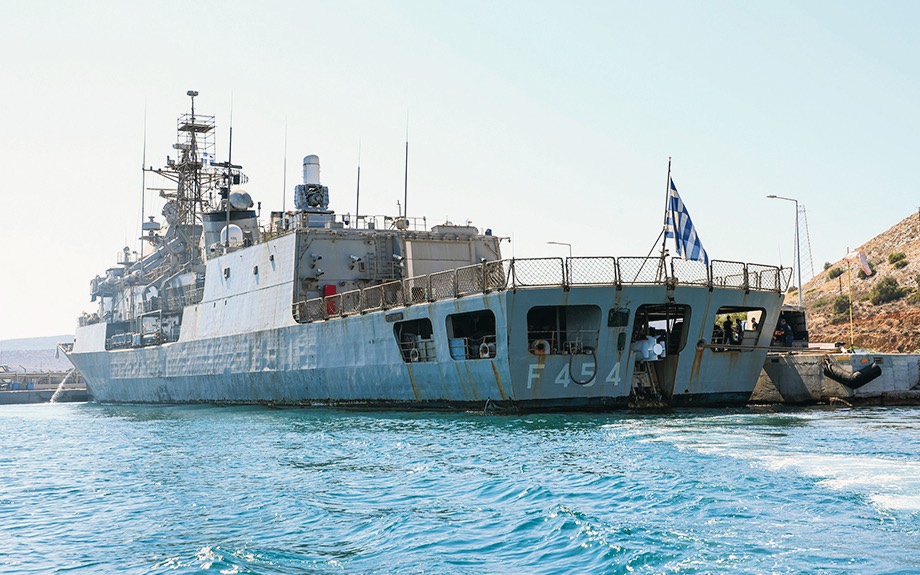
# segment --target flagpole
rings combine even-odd
[[[668,159],[668,169],[666,185],[665,202],[665,209],[663,215],[663,226],[661,256],[663,260],[666,250],[666,240],[667,238],[666,234],[667,220],[670,201],[670,184],[671,180],[670,176],[671,170],[671,156]]]
[[[665,204],[665,208],[663,216],[663,223],[661,235],[662,237],[662,243],[661,252],[659,260],[659,267],[658,274],[659,278],[667,277],[665,266],[666,247],[667,235],[666,231],[667,227],[668,213],[670,201],[670,186],[671,158],[669,155],[668,170],[666,185]]]

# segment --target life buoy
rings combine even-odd
[[[418,349],[414,348],[409,351],[409,355],[410,361],[414,362],[418,361],[420,356],[419,353]]]
[[[488,343],[482,343],[479,347],[479,352],[480,358],[484,359],[490,357],[490,349]]]
[[[550,350],[550,345],[548,341],[543,339],[538,339],[533,342],[532,346],[532,350],[535,354],[540,355],[545,355],[549,354]]]

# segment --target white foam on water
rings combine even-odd
[[[907,460],[852,453],[815,453],[789,449],[782,441],[759,433],[744,433],[743,429],[731,427],[697,427],[665,425],[641,428],[642,442],[662,442],[671,444],[680,449],[689,449],[698,453],[742,460],[775,473],[787,473],[817,479],[817,485],[833,491],[853,493],[864,497],[876,508],[893,511],[920,511],[920,461]]]
[[[878,507],[901,510],[920,510],[920,463],[869,456],[846,454],[813,454],[800,452],[777,455],[763,455],[754,459],[771,471],[790,471],[799,475],[819,479],[819,484],[832,490],[857,493],[865,496]]]
[[[875,506],[884,509],[895,511],[916,511],[920,510],[920,495],[910,495],[906,494],[896,495],[885,495],[878,494],[869,496]]]

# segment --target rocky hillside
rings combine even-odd
[[[920,216],[913,214],[857,249],[864,251],[874,272],[870,277],[862,274],[858,263],[849,263],[849,283],[847,262],[842,260],[831,264],[804,286],[804,302],[809,311],[810,335],[811,342],[850,342],[848,295],[848,285],[852,285],[853,313],[853,333],[856,346],[880,352],[920,352]],[[787,296],[787,303],[795,298]]]

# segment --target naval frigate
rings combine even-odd
[[[575,410],[647,405],[741,405],[749,399],[765,359],[778,318],[789,269],[732,261],[700,261],[667,256],[635,257],[502,258],[501,237],[469,225],[440,224],[428,228],[425,218],[340,215],[330,209],[329,188],[321,184],[318,156],[303,159],[303,181],[293,189],[295,210],[272,212],[264,226],[251,197],[239,187],[248,180],[238,164],[215,161],[215,118],[195,113],[195,92],[190,90],[191,112],[178,116],[176,156],[155,172],[175,185],[162,193],[164,226],[152,217],[142,225],[146,249],[134,257],[127,247],[120,262],[91,281],[90,293],[99,308],[80,317],[74,341],[62,346],[97,402],[109,403],[211,403],[467,409]],[[741,317],[756,321],[738,322],[732,339],[720,327],[728,319]]]

